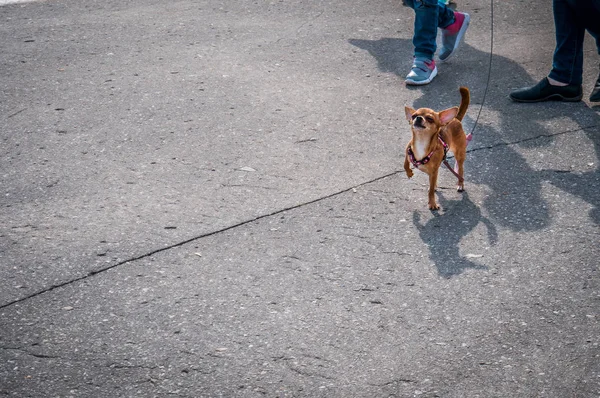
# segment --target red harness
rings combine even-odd
[[[407,154],[408,152],[409,159],[413,165],[417,168],[422,165],[424,165],[428,163],[431,159],[431,157],[434,153],[434,151],[432,151],[426,156],[420,160],[417,160],[411,147],[408,147]],[[445,161],[446,159],[446,155],[448,151],[448,146],[438,134],[438,139],[443,146],[444,148],[444,156],[443,160]]]
[[[428,155],[421,159],[417,160],[411,147],[408,147],[407,152],[410,161],[414,166],[417,170],[419,166],[427,164],[431,160],[431,156],[435,153],[432,150]],[[442,161],[451,172],[458,178],[461,184],[464,180],[449,164],[447,158],[447,153],[449,149],[448,145],[438,134],[438,139],[444,148],[444,156]],[[470,141],[470,136],[467,140]]]

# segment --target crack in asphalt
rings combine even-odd
[[[32,353],[25,349],[20,347],[0,347],[0,349],[7,351],[17,351],[22,353],[36,358],[45,359],[65,359],[58,356],[56,356],[41,354]]]
[[[90,362],[90,359],[79,359],[57,355],[51,355],[35,353],[21,347],[0,347],[0,350],[9,351],[15,351],[39,359],[54,359],[71,362]],[[126,363],[121,363],[111,362],[113,363],[97,364],[93,363],[93,366],[97,367],[115,369],[136,369],[155,370],[161,367],[159,364],[155,365],[134,364]],[[193,369],[190,370],[201,372],[201,370]],[[93,360],[94,362],[101,360]],[[187,367],[188,372],[190,371]]]
[[[550,138],[568,134],[576,133],[581,132],[587,130],[600,128],[600,125],[595,124],[595,125],[586,126],[575,129],[554,133],[542,134],[532,137],[525,138],[520,140],[508,142],[502,142],[491,145],[484,146],[471,149],[467,151],[468,153],[483,150],[492,149],[509,146],[516,145],[544,138]]]
[[[398,174],[404,170],[396,170],[384,175],[359,184],[307,202],[302,203],[281,209],[240,222],[218,230],[202,234],[183,241],[160,248],[141,255],[130,258],[102,268],[90,271],[86,274],[51,286],[10,302],[0,305],[0,310],[6,308],[60,288],[82,281],[115,268],[176,248],[201,239],[219,234],[260,220],[278,215],[282,213],[314,204],[355,190],[360,187],[365,186]],[[490,44],[489,60],[486,84],[484,93],[478,113],[471,131],[472,134],[479,125],[479,119],[485,104],[490,83],[494,50],[494,2],[492,0],[491,5],[490,17],[491,21]],[[544,134],[512,142],[504,142],[486,146],[471,149],[466,152],[473,152],[520,144],[521,143],[538,139],[579,132],[584,130],[598,127],[598,125],[595,125],[553,134]],[[300,31],[307,22],[306,22],[296,29],[296,34]],[[320,17],[324,13],[322,12],[313,17],[311,21]],[[276,41],[278,42],[286,38],[282,37]],[[11,116],[14,116],[22,111],[19,111]]]
[[[0,310],[52,291],[59,288],[67,286],[113,269],[123,265],[138,261],[152,256],[156,254],[180,247],[192,242],[244,226],[260,220],[275,216],[283,213],[289,211],[311,205],[327,199],[332,198],[351,191],[359,187],[379,181],[399,173],[397,170],[390,173],[342,190],[302,203],[291,206],[236,223],[226,227],[199,235],[128,259],[127,259],[105,267],[87,272],[86,274],[51,286],[10,302],[0,305]]]
[[[0,310],[4,309],[57,289],[82,281],[115,268],[147,258],[162,252],[168,251],[205,238],[225,232],[268,218],[296,209],[312,205],[328,199],[336,197],[346,193],[355,191],[358,188],[369,185],[396,175],[403,173],[404,169],[399,169],[358,184],[318,198],[281,209],[239,222],[217,230],[209,232],[151,251],[116,263],[102,268],[90,271],[83,275],[48,287],[4,304],[0,305]],[[492,150],[497,148],[515,145],[543,138],[549,138],[564,135],[577,133],[588,129],[599,128],[598,124],[561,132],[549,134],[541,134],[537,136],[510,142],[502,142],[480,147],[470,149],[466,152],[476,152],[484,150]]]
[[[419,381],[407,378],[397,378],[387,382],[379,383],[366,383],[369,385],[377,387],[383,387],[390,386],[398,384],[417,384],[418,382]]]

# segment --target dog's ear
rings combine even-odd
[[[407,106],[405,106],[405,111],[406,119],[410,122],[412,120],[412,116],[415,112],[415,110],[414,109]]]
[[[447,124],[451,121],[457,116],[459,108],[457,107],[454,107],[447,109],[440,112],[439,113],[440,122],[443,126]]]

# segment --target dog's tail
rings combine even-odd
[[[470,102],[470,92],[468,88],[463,86],[459,88],[459,89],[461,96],[461,101],[460,105],[459,110],[456,117],[459,121],[463,121],[462,120],[465,115]]]

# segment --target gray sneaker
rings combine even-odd
[[[439,55],[439,59],[443,62],[450,58],[458,48],[470,23],[470,17],[468,13],[455,12],[455,22],[446,28],[442,30],[442,41],[443,47]]]
[[[434,61],[420,58],[415,58],[411,70],[404,81],[408,85],[424,85],[430,83],[437,74],[437,68]]]

